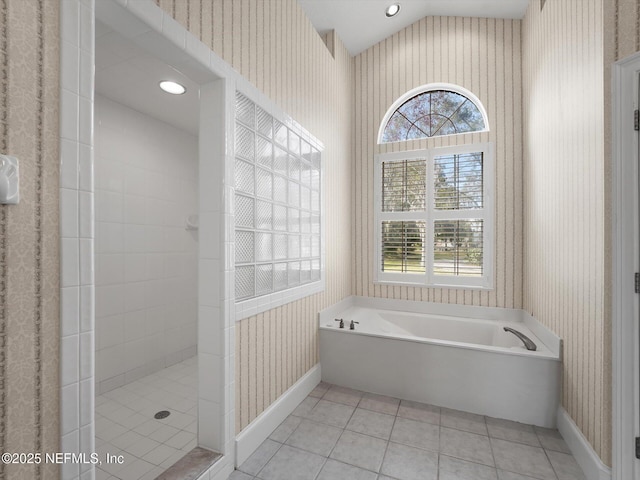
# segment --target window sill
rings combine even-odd
[[[245,300],[239,301],[235,303],[235,318],[236,322],[292,302],[323,291],[325,290],[325,280],[322,279],[318,281],[302,285],[285,290]]]
[[[375,285],[398,287],[436,288],[466,290],[487,291],[491,291],[495,290],[495,286],[467,285],[458,284],[438,283],[410,282],[406,281],[387,281],[375,280],[371,283]]]

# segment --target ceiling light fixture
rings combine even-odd
[[[390,18],[398,14],[400,10],[400,4],[396,3],[397,4],[391,4],[391,5],[387,7],[386,12],[385,10],[386,17]]]
[[[186,88],[182,85],[178,83],[171,81],[162,81],[158,84],[162,90],[168,93],[175,95],[180,95],[186,93]]]

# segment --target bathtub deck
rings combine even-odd
[[[514,422],[371,394],[321,383],[229,479],[234,480],[279,480],[287,478],[318,480],[343,479],[378,480],[497,479],[584,480],[583,474],[557,430],[544,429]]]

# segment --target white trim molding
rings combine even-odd
[[[321,367],[319,363],[313,367],[262,413],[236,437],[236,466],[241,465],[295,409],[311,392],[321,382]]]
[[[580,466],[587,480],[611,480],[612,476],[611,469],[604,464],[580,430],[564,408],[560,406],[557,413],[557,426],[560,433],[570,449],[579,466]]]
[[[634,439],[639,433],[636,406],[638,402],[638,353],[636,344],[638,336],[638,299],[633,286],[633,274],[639,270],[638,246],[640,241],[638,229],[638,136],[634,129],[633,120],[634,110],[638,104],[638,91],[637,80],[640,69],[640,52],[616,63],[612,67],[612,213],[612,381],[612,450],[613,480],[625,480],[638,479],[639,472],[634,471],[636,464]]]

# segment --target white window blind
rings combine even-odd
[[[492,287],[493,227],[493,179],[492,151],[490,143],[408,152],[400,152],[378,155],[376,162],[376,227],[377,231],[376,280],[380,282],[488,288]]]
[[[382,185],[383,191],[382,202],[382,211],[387,212],[416,211],[424,211],[426,206],[426,160],[422,159],[415,160],[405,160],[383,163],[382,168]]]
[[[382,271],[391,272],[414,273],[425,274],[425,252],[423,247],[425,243],[426,225],[425,221],[383,221],[381,227]]]

